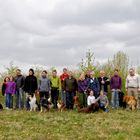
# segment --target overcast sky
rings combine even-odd
[[[117,51],[123,51],[129,55],[132,62],[135,64],[139,63],[140,47],[140,0],[0,0],[0,70],[2,70],[4,65],[8,65],[10,61],[13,61],[15,65],[17,65],[23,69],[27,69],[34,65],[41,65],[49,68],[53,66],[60,68],[65,67],[77,67],[77,65],[85,55],[86,51],[89,49],[95,53],[96,60],[101,62],[105,62],[108,58],[113,56]]]

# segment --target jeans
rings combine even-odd
[[[74,95],[75,97],[75,92],[68,92],[67,90],[66,95],[66,108],[69,109],[73,109],[74,102],[73,99]]]
[[[24,93],[22,89],[23,88],[20,88],[16,90],[16,108],[19,108],[19,104],[20,104],[20,108],[22,108],[23,110],[24,106]]]
[[[112,95],[111,104],[113,109],[115,106],[115,101],[116,103],[116,108],[119,108],[119,94],[118,90],[114,90],[112,93]]]
[[[62,89],[61,94],[61,99],[64,103],[66,106],[66,94]]]
[[[105,105],[101,103],[100,102],[100,107],[103,111],[108,112],[108,110],[109,109],[105,108]]]
[[[6,94],[6,107],[11,108],[13,107],[13,98],[12,94],[8,93],[10,94]]]

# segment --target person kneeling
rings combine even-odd
[[[100,106],[99,104],[100,108],[101,109],[106,112],[108,112],[108,108],[107,108],[109,103],[108,98],[104,93],[103,91],[100,91],[100,94],[99,98]]]
[[[93,112],[98,111],[99,110],[99,106],[98,101],[100,98],[95,99],[94,92],[95,91],[91,90],[87,99],[87,104],[90,109],[90,106],[94,106],[91,108],[93,108]]]

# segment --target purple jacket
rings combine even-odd
[[[111,78],[110,83],[110,88],[113,89],[121,89],[122,87],[122,82],[121,77],[120,77],[116,75],[115,75]]]
[[[5,93],[8,94],[15,94],[16,88],[16,83],[12,81],[10,81],[6,83],[6,88]]]
[[[85,90],[87,90],[88,82],[86,79],[82,81],[80,80],[78,80],[78,92],[80,92],[84,93]]]

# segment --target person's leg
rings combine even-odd
[[[44,92],[44,95],[47,100],[49,99],[49,92]]]
[[[137,91],[137,89],[135,89],[134,94],[134,98],[136,99],[137,103],[137,109],[140,109],[140,92]]]
[[[70,104],[69,106],[70,102],[70,98],[69,100],[70,96],[69,98],[70,93],[68,92],[66,92],[66,108],[69,109]]]
[[[70,95],[70,99],[69,97],[70,101],[70,109],[73,109],[74,101],[73,99],[76,94],[75,92],[71,92]]]
[[[56,90],[55,93],[56,91],[55,98],[55,106],[54,104],[55,108],[57,108],[57,104],[59,95],[59,90],[57,88]]]
[[[66,106],[66,94],[62,89],[61,94],[61,99]]]
[[[13,106],[13,97],[10,93],[9,96],[9,104],[11,110]]]
[[[116,105],[117,110],[119,107],[119,93],[116,89],[115,93]]]
[[[83,94],[83,103],[84,107],[87,107],[87,95],[85,94]]]
[[[55,97],[55,90],[53,90],[55,89],[51,90],[51,99],[54,106],[55,102],[54,100],[56,99],[54,99]]]
[[[16,109],[20,108],[19,107],[19,90],[17,88],[16,93]]]
[[[22,88],[20,88],[19,91],[19,96],[20,104],[20,108],[23,109],[24,107],[24,93]]]
[[[6,108],[9,108],[9,96],[8,98],[9,94],[6,94]]]
[[[115,92],[113,91],[111,95],[112,95],[111,98],[111,105],[113,109],[114,107],[114,102]]]
[[[26,110],[29,110],[30,109],[29,98],[29,93],[26,93]]]
[[[132,96],[132,89],[130,88],[128,88],[127,95]]]

